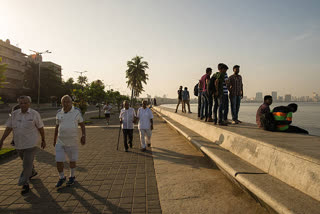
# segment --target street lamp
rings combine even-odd
[[[75,71],[73,72],[80,73],[80,76],[82,76],[82,73],[85,73],[89,71]]]
[[[40,82],[41,84],[40,78],[41,62],[41,60],[39,60],[39,66],[38,81],[38,98],[37,103],[39,109],[40,107]],[[40,55],[47,53],[52,53],[48,50],[42,52],[38,52],[33,50],[30,50],[30,51],[35,53],[37,57],[38,56],[42,56]]]

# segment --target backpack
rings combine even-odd
[[[213,75],[210,79],[210,80],[207,87],[207,91],[209,95],[213,95],[216,91],[215,83],[216,79],[217,78]]]
[[[260,118],[261,126],[262,126],[264,130],[271,131],[276,131],[276,120],[275,120],[272,112],[267,112],[269,113],[262,114]]]
[[[198,82],[194,87],[194,96],[198,96],[199,92],[199,86],[198,88],[199,84]]]

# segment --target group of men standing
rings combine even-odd
[[[15,108],[11,113],[6,123],[6,128],[0,141],[0,150],[2,147],[5,139],[13,132],[13,140],[11,144],[15,147],[23,163],[23,169],[18,182],[18,186],[22,186],[21,194],[27,194],[30,190],[29,183],[30,179],[38,174],[35,169],[33,164],[38,142],[39,134],[41,135],[41,148],[45,149],[46,145],[44,127],[43,122],[39,113],[30,107],[32,99],[28,96],[20,96],[18,99],[19,108]],[[56,187],[60,187],[66,182],[67,186],[72,186],[75,182],[75,170],[78,157],[79,132],[78,127],[81,126],[81,132],[80,145],[86,145],[86,132],[84,120],[80,110],[72,105],[72,99],[69,95],[65,95],[61,99],[62,108],[56,113],[56,123],[53,142],[55,150],[55,155],[56,165],[59,177]],[[133,123],[139,119],[139,129],[141,144],[141,150],[146,152],[146,144],[151,147],[151,138],[153,127],[153,115],[151,111],[147,106],[147,102],[143,100],[142,107],[138,111],[136,116],[134,109],[129,107],[129,102],[125,101],[119,117],[123,132],[125,151],[128,151],[127,139],[129,136],[129,144],[132,149]],[[64,173],[64,163],[68,157],[70,168],[70,174],[68,182]],[[109,115],[111,108],[107,108]]]
[[[218,66],[218,71],[211,76],[212,72],[212,68],[206,68],[206,72],[199,81],[198,86],[198,118],[202,120],[205,119],[206,122],[213,122],[220,125],[225,126],[231,123],[235,124],[242,123],[238,118],[241,100],[243,97],[243,87],[242,78],[239,74],[240,70],[240,66],[236,64],[233,68],[234,74],[229,77],[227,73],[228,66],[221,62]],[[228,118],[229,106],[229,99],[231,104],[232,122],[229,122]]]

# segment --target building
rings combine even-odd
[[[272,91],[271,95],[272,93],[272,97],[274,102],[278,101],[277,91],[276,93],[276,91]]]
[[[284,101],[287,102],[291,102],[292,101],[292,97],[291,94],[286,94],[284,98]]]
[[[263,93],[261,92],[257,92],[256,95],[255,101],[260,102],[264,101],[263,100]]]
[[[319,95],[315,92],[313,92],[312,99],[313,102],[317,102],[320,101],[320,99]]]
[[[62,81],[62,74],[61,70],[62,70],[61,66],[55,63],[48,61],[42,61],[42,57],[41,55],[33,54],[28,56],[28,61],[36,63],[41,63],[40,66],[41,70],[48,70],[55,73],[55,74],[60,81]]]
[[[4,101],[16,101],[17,97],[23,93],[24,74],[26,67],[26,63],[27,59],[25,54],[21,52],[21,49],[15,46],[10,44],[10,40],[8,38],[5,42],[0,39],[0,56],[2,59],[2,63],[8,64],[7,69],[5,73],[6,79],[2,86],[0,89],[0,95]]]

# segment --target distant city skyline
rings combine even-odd
[[[57,0],[45,2],[38,0],[32,2],[15,0],[0,0],[3,10],[0,15],[1,23],[0,40],[10,39],[11,44],[18,45],[26,55],[32,54],[29,49],[40,51],[49,50],[53,53],[44,57],[44,61],[51,61],[62,66],[63,80],[73,76],[75,80],[78,74],[73,71],[88,71],[86,75],[90,82],[100,78],[107,86],[126,94],[130,94],[130,90],[126,87],[125,69],[127,69],[126,62],[137,55],[141,55],[149,64],[149,80],[142,97],[148,95],[175,98],[177,89],[180,85],[188,87],[191,92],[207,67],[211,67],[216,71],[217,63],[224,62],[229,66],[228,74],[232,75],[232,66],[239,63],[244,85],[244,96],[253,97],[258,90],[267,95],[277,90],[278,95],[312,96],[313,91],[320,94],[320,77],[318,56],[320,55],[320,1],[314,0],[301,1],[297,0],[283,1],[220,1],[198,0],[157,1],[143,0],[131,2],[122,0],[112,1]]]

